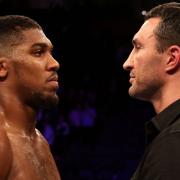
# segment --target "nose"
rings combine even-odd
[[[52,56],[51,56],[49,61],[47,69],[49,70],[58,71],[60,67],[60,65],[56,59]]]
[[[128,58],[124,63],[123,65],[123,69],[128,71],[129,69],[130,71],[130,66]]]
[[[123,66],[123,68],[124,70],[129,71],[133,68],[133,63],[132,56],[132,52],[124,63]]]

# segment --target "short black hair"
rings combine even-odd
[[[159,52],[164,52],[165,49],[172,45],[176,45],[180,46],[180,3],[176,2],[169,2],[171,3],[166,3],[156,6],[149,11],[145,14],[145,20],[152,18],[160,17],[160,22],[154,32],[156,37],[158,41],[157,48]]]
[[[4,16],[0,16],[0,45],[5,48],[5,46],[9,44],[10,42],[13,43],[13,42],[16,43],[22,39],[22,31],[28,30],[31,29],[42,29],[40,25],[34,20],[26,16],[20,15],[6,15]]]

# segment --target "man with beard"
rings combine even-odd
[[[60,176],[54,160],[50,151],[49,145],[45,139],[35,127],[36,123],[36,116],[39,109],[43,107],[47,108],[58,103],[58,97],[56,93],[58,86],[58,79],[57,70],[59,69],[59,65],[52,55],[52,49],[53,47],[51,41],[47,38],[39,24],[30,18],[28,17],[16,15],[0,16],[0,180],[60,180]]]

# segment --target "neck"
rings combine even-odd
[[[177,85],[173,87],[176,87],[174,88],[164,88],[162,92],[161,90],[161,93],[158,94],[157,97],[152,99],[151,102],[153,105],[156,112],[156,113],[160,113],[162,111],[171,104],[177,100],[180,99],[180,95],[179,90],[180,87],[177,87]]]
[[[0,98],[0,118],[4,120],[4,122],[5,126],[9,129],[13,129],[18,132],[25,135],[29,135],[33,134],[35,130],[36,120],[36,111],[32,108],[22,103],[19,99],[14,96],[13,97],[4,95],[1,95]]]

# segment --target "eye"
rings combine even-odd
[[[33,53],[34,56],[39,57],[43,55],[44,53],[44,51],[39,49],[40,50],[35,50]]]
[[[134,44],[134,48],[137,50],[141,49],[141,46],[138,44],[136,44],[135,46]]]

